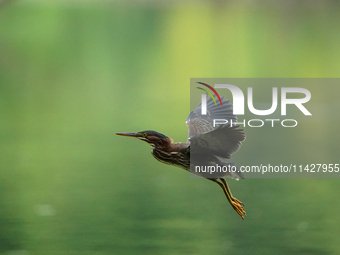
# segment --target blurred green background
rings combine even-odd
[[[244,221],[232,210],[219,187],[205,180],[189,178],[189,174],[180,169],[161,164],[152,158],[149,145],[139,141],[115,136],[115,132],[130,132],[150,129],[159,131],[179,141],[185,141],[187,137],[186,118],[189,112],[189,86],[191,77],[339,77],[340,60],[339,1],[181,1],[127,1],[27,1],[11,1],[1,6],[0,13],[0,254],[7,254],[271,254],[339,254],[340,206],[338,202],[339,182],[335,179],[248,179],[237,182],[230,179],[229,184],[235,196],[245,203],[248,215]],[[237,164],[250,165],[261,156],[268,158],[276,154],[265,145],[273,141],[271,136],[264,140],[262,135],[249,137],[235,157]],[[315,146],[320,144],[314,133],[305,130],[300,147],[291,148],[294,152],[318,153],[312,143],[306,148],[302,142],[316,139]],[[339,163],[334,151],[334,147],[321,146],[322,153],[333,155],[328,163]],[[333,133],[333,141],[338,141],[338,135]],[[321,125],[317,131],[326,133]],[[339,95],[340,88],[333,92]]]

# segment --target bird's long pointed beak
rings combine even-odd
[[[139,133],[116,133],[116,135],[123,136],[133,137],[137,138],[142,137]]]

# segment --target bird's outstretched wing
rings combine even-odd
[[[232,105],[229,100],[224,100],[224,96],[221,97],[222,102],[222,106],[219,104],[216,105],[211,97],[207,100],[207,115],[201,115],[201,102],[195,110],[191,112],[186,120],[186,123],[188,127],[188,139],[197,135],[201,134],[206,133],[217,128],[213,126],[213,119],[227,119],[230,124],[230,120],[236,123],[237,119],[236,115],[233,115]],[[217,97],[214,95],[215,99],[218,101]]]
[[[222,106],[219,104],[215,105],[211,97],[207,101],[207,115],[201,115],[201,104],[193,111],[189,115],[186,121],[188,128],[189,135],[188,136],[188,140],[190,143],[190,149],[191,153],[208,151],[214,155],[224,158],[230,158],[231,154],[235,152],[239,149],[241,142],[245,140],[245,133],[236,126],[230,126],[230,120],[236,123],[237,119],[232,110],[232,105],[229,100],[225,100],[222,96]],[[218,127],[213,127],[213,119],[224,119],[229,120],[227,124],[216,126]]]
[[[238,126],[231,127],[230,125],[222,125],[210,132],[198,135],[190,138],[190,152],[194,154],[197,152],[199,154],[205,153],[206,151],[216,156],[223,158],[230,158],[232,153],[237,152],[240,146],[241,146],[241,142],[245,140],[245,134],[242,129],[238,129]]]

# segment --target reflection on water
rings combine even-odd
[[[185,89],[190,77],[236,76],[271,76],[275,70],[283,70],[285,76],[313,76],[316,69],[321,76],[332,76],[339,63],[334,52],[338,52],[339,38],[324,41],[325,34],[332,34],[337,20],[329,7],[327,17],[317,13],[311,16],[297,9],[289,17],[290,25],[284,25],[279,19],[286,17],[284,12],[279,12],[278,16],[248,7],[231,4],[216,10],[211,5],[170,9],[115,6],[93,8],[53,7],[45,6],[37,7],[15,3],[1,13],[0,63],[0,163],[0,254],[242,254],[337,254],[340,250],[338,238],[340,207],[337,202],[338,180],[330,179],[247,179],[239,181],[229,180],[233,194],[246,204],[247,217],[244,221],[232,210],[218,186],[205,180],[192,178],[185,171],[161,164],[153,159],[148,145],[135,140],[116,137],[113,133],[154,129],[168,135],[178,141],[185,141],[187,132],[184,121],[189,111],[189,92]],[[251,165],[264,159],[281,160],[298,160],[305,155],[317,155],[318,163],[338,163],[337,125],[327,126],[320,122],[312,124],[309,130],[299,130],[294,139],[301,141],[293,146],[286,144],[285,136],[273,138],[273,130],[247,131],[248,139],[232,160],[238,164]],[[263,49],[268,47],[274,50],[273,44],[281,50],[274,56]],[[299,61],[293,63],[287,57],[287,53],[300,55]],[[235,27],[226,31],[224,26],[230,17]],[[337,90],[327,100],[336,102]],[[294,45],[285,41],[287,37],[296,39]],[[316,36],[315,41],[309,45],[311,33]],[[263,22],[270,25],[267,31],[261,26]],[[282,34],[274,33],[281,24]],[[318,26],[313,27],[315,18],[319,20]],[[321,62],[310,61],[319,56]],[[266,37],[270,43],[259,42]],[[317,97],[325,96],[321,90]],[[265,61],[273,58],[280,61]],[[225,51],[231,47],[236,51]]]

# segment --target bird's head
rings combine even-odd
[[[172,142],[170,138],[162,134],[155,131],[149,130],[145,130],[147,131],[143,131],[134,133],[116,133],[116,135],[131,137],[138,138],[138,139],[146,142],[154,146],[161,147],[161,146],[165,146]]]

